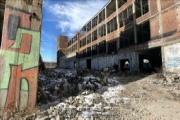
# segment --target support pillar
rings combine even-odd
[[[21,110],[25,110],[28,112],[32,112],[35,107],[36,101],[37,88],[38,78],[38,71],[40,47],[40,40],[41,22],[42,12],[41,14],[42,4],[42,0],[34,0],[30,1],[24,0],[6,0],[6,4],[5,8],[3,28],[2,41],[0,53],[0,94],[1,98],[0,103],[0,107],[1,113],[8,111],[15,112]]]

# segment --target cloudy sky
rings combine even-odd
[[[43,3],[43,9],[42,7],[43,13],[42,11],[43,17],[42,23],[41,40],[41,47],[40,51],[43,59],[43,61],[56,61],[57,47],[57,39],[59,35],[66,35],[70,39],[81,29],[86,22],[90,19],[100,10],[104,7],[104,5],[110,0],[44,0]]]

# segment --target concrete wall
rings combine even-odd
[[[6,4],[5,8],[3,28],[2,41],[0,53],[0,97],[1,95],[0,102],[0,110],[7,111],[7,110],[13,112],[20,110],[25,110],[28,112],[32,112],[35,106],[36,102],[37,87],[38,77],[38,72],[40,44],[40,39],[41,21],[42,15],[41,10],[42,4],[42,0],[35,0],[31,1],[23,0],[6,0]]]
[[[106,67],[113,67],[113,65],[120,65],[120,60],[127,59],[129,60],[130,64],[130,70],[133,71],[138,71],[138,58],[137,60],[138,53],[136,52],[130,52],[128,53],[112,55],[107,55],[89,58],[77,59],[74,57],[70,59],[62,64],[59,65],[61,69],[62,68],[65,67],[70,68],[74,68],[74,61],[76,61],[76,63],[77,67],[82,68],[87,68],[87,64],[86,61],[87,59],[91,59],[91,69],[95,69],[100,70]]]
[[[44,62],[45,68],[56,68],[57,67],[57,63],[53,62]]]
[[[64,56],[65,57],[60,57],[58,58],[59,60],[58,64],[57,62],[57,67],[60,68],[67,68],[67,64],[68,66],[67,62],[67,58]]]
[[[130,62],[130,70],[133,71],[137,71],[138,69],[136,58],[137,53],[133,52],[129,52],[129,53],[120,54],[116,55],[109,55],[100,57],[92,58],[92,69],[99,69],[99,70],[104,68],[107,67],[113,67],[113,65],[119,65],[120,61],[120,60],[124,59],[128,59]]]
[[[175,43],[177,44],[168,45],[164,47],[164,62],[166,63],[164,63],[166,71],[167,72],[175,72],[179,74],[180,76],[180,43]]]

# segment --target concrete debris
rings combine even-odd
[[[120,99],[121,100],[125,101],[122,103],[128,103],[129,98],[117,97],[118,95],[125,88],[121,85],[117,85],[120,83],[118,81],[119,79],[115,77],[108,77],[104,72],[100,72],[96,71],[97,72],[92,73],[86,69],[84,70],[81,69],[76,72],[75,70],[71,70],[54,69],[52,70],[48,70],[43,72],[46,74],[43,74],[39,75],[39,81],[43,87],[42,88],[46,93],[49,98],[45,103],[41,103],[41,96],[40,92],[37,100],[41,107],[42,112],[46,113],[46,117],[44,118],[48,117],[51,119],[55,119],[57,120],[62,118],[69,119],[95,119],[97,115],[107,116],[110,112],[110,108],[119,106],[121,105]],[[51,106],[47,103],[54,103],[54,100],[59,100],[61,101],[57,105]],[[110,69],[106,68],[105,70],[106,72]],[[55,95],[58,98],[54,99]],[[114,86],[116,87],[111,87]]]

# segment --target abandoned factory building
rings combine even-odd
[[[59,36],[58,40],[57,51],[57,57],[58,67],[63,68],[76,68],[101,69],[107,67],[113,67],[119,70],[142,71],[148,68],[161,68],[168,72],[175,72],[180,74],[180,14],[180,0],[110,0],[103,8],[80,29],[80,31],[75,34],[73,38],[69,40],[66,36]]]

